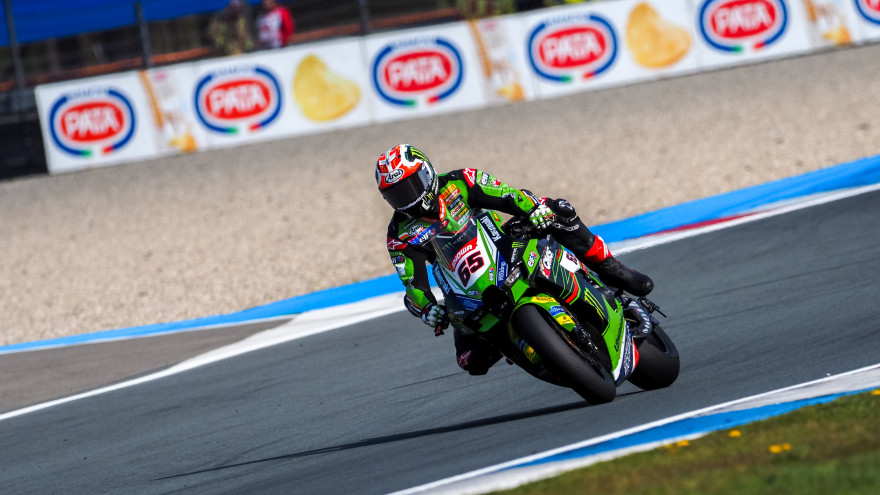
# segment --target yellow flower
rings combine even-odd
[[[769,447],[769,451],[774,454],[777,454],[782,452],[783,450],[783,448],[779,445],[772,445]]]
[[[737,438],[741,437],[741,432],[738,430],[732,430],[729,432],[729,436],[732,438]]]

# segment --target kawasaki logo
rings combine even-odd
[[[480,218],[480,221],[489,233],[492,240],[497,241],[502,238],[491,218],[484,216]]]

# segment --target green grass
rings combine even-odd
[[[718,431],[692,441],[663,447],[601,463],[500,493],[522,495],[587,493],[596,495],[733,494],[817,494],[880,494],[880,389],[873,392],[839,398],[829,403],[803,408],[788,414],[729,430]]]

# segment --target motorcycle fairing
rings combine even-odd
[[[609,301],[597,287],[602,285],[592,274],[582,268],[574,255],[551,237],[547,237],[537,241],[531,254],[528,249],[522,258],[528,264],[529,259],[536,258],[530,279],[534,287],[545,292],[562,303],[577,321],[581,320],[588,323],[601,333],[601,338],[593,339],[596,345],[605,345],[610,358],[611,372],[617,382],[621,383],[633,372],[635,361],[632,337],[624,319],[621,315],[616,300]],[[560,325],[569,330],[574,327]]]

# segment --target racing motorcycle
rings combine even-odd
[[[553,384],[571,388],[592,405],[614,400],[617,388],[627,380],[646,391],[666,387],[675,381],[679,372],[679,353],[653,314],[665,316],[657,305],[645,298],[635,298],[605,285],[570,252],[549,235],[539,235],[527,219],[513,219],[505,223],[494,211],[464,209],[456,215],[446,214],[436,223],[414,218],[404,229],[403,242],[431,247],[436,255],[432,273],[444,295],[449,321],[463,332],[477,334],[497,349],[510,364],[516,364],[535,377]]]

